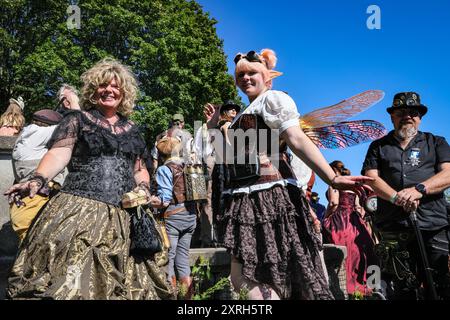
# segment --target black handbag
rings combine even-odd
[[[157,229],[158,227],[152,213],[147,210],[144,210],[140,205],[131,212],[130,240],[131,238],[130,253],[145,257],[155,254],[163,250],[163,248],[161,236]]]

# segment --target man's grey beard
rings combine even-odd
[[[395,132],[398,138],[404,141],[412,138],[417,134],[417,130],[415,127],[408,126],[404,127],[403,127]]]

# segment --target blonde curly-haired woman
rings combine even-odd
[[[30,228],[23,242],[9,278],[8,294],[10,298],[97,299],[160,299],[173,297],[173,292],[164,273],[160,271],[152,259],[130,256],[130,216],[120,205],[121,195],[139,187],[149,193],[149,176],[143,160],[147,151],[136,125],[127,118],[132,111],[136,97],[137,90],[135,78],[127,67],[112,59],[106,59],[99,62],[81,76],[84,83],[82,90],[81,111],[74,111],[66,115],[55,131],[49,143],[49,150],[40,163],[35,173],[28,181],[10,188],[7,192],[11,201],[15,200],[20,192],[33,195],[67,165],[69,173],[59,194],[52,198]]]

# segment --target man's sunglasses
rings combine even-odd
[[[250,51],[246,54],[239,53],[235,56],[234,61],[235,65],[236,64],[242,59],[245,59],[251,62],[256,62],[263,63],[263,61],[259,55],[254,51]]]
[[[419,110],[415,109],[400,109],[393,111],[393,114],[398,117],[404,116],[408,115],[412,117],[419,117],[420,115],[420,114]]]

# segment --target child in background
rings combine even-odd
[[[191,240],[196,227],[196,206],[194,202],[190,201],[186,201],[186,197],[184,173],[184,165],[183,161],[180,157],[181,141],[174,137],[164,137],[158,142],[156,147],[161,158],[163,165],[157,168],[156,174],[157,194],[151,197],[150,203],[153,207],[158,208],[165,209],[162,213],[165,219],[166,227],[170,242],[168,272],[168,277],[175,291],[177,288],[177,275],[181,286],[185,287],[186,293],[183,298],[187,299],[191,299],[193,292],[193,287],[189,259],[189,252]]]

